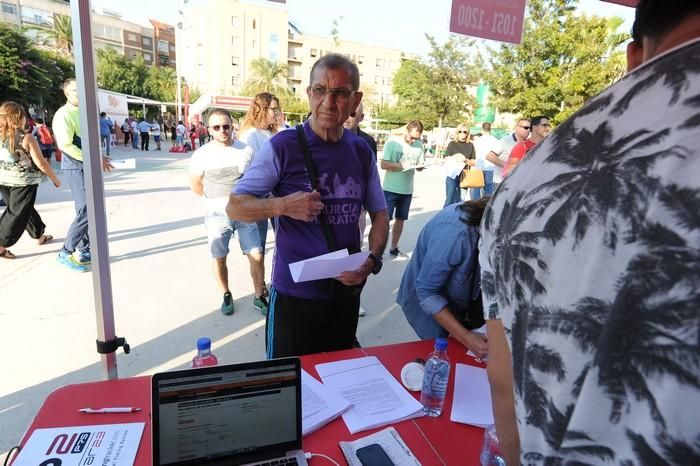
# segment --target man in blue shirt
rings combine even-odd
[[[101,143],[105,145],[106,156],[110,156],[111,134],[112,134],[113,122],[107,116],[105,112],[101,112],[100,115],[100,137]]]

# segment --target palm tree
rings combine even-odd
[[[66,56],[71,56],[73,52],[73,47],[72,24],[71,17],[67,15],[55,14],[52,22],[36,27],[44,37],[50,40],[60,53]]]
[[[484,290],[489,296],[498,295],[499,301],[509,304],[514,300],[521,302],[525,299],[526,288],[532,296],[545,292],[543,285],[538,281],[535,269],[535,264],[542,272],[547,270],[546,264],[542,261],[536,244],[542,237],[542,233],[536,232],[518,232],[521,223],[537,208],[538,204],[527,205],[526,200],[527,194],[523,192],[518,192],[511,201],[507,201],[499,213],[499,220],[496,225],[493,209],[487,209],[484,218],[484,228],[490,231],[494,240],[488,253],[493,259],[493,273],[510,286],[506,287],[501,286],[492,287],[494,274],[484,273]],[[489,293],[493,287],[494,292]],[[508,189],[505,184],[503,189]]]
[[[283,95],[290,92],[286,84],[286,79],[288,68],[286,64],[274,62],[264,58],[259,58],[252,61],[250,65],[251,76],[247,81],[244,87],[244,93],[250,95],[254,95],[261,92],[268,92],[277,95]]]
[[[565,126],[563,133],[554,135],[552,153],[544,162],[564,164],[571,168],[538,187],[533,193],[546,192],[547,196],[538,209],[538,215],[543,215],[549,206],[564,200],[548,218],[543,230],[544,236],[554,242],[562,239],[573,222],[575,244],[584,237],[589,227],[594,224],[607,225],[604,243],[614,251],[622,225],[629,222],[630,228],[629,240],[633,240],[647,209],[649,199],[659,188],[659,179],[649,175],[651,165],[665,157],[686,157],[690,151],[678,145],[660,148],[654,152],[635,157],[635,151],[659,144],[672,132],[670,128],[653,131],[645,129],[635,131],[625,137],[613,140],[613,134],[608,122],[604,121],[592,132],[586,129],[576,131],[573,125]]]

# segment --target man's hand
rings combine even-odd
[[[488,341],[486,336],[478,332],[470,331],[467,337],[467,345],[468,349],[472,351],[478,358],[485,358],[488,354]]]
[[[111,163],[111,158],[107,157],[102,157],[102,167],[104,172],[111,172],[114,168],[114,167]]]
[[[340,276],[335,278],[335,279],[339,281],[345,285],[351,286],[358,285],[364,282],[372,271],[374,267],[374,262],[368,258],[364,264],[358,269],[354,271],[348,271],[342,272]]]
[[[284,197],[284,208],[280,215],[285,215],[298,220],[310,221],[320,214],[324,207],[324,203],[322,202],[320,193],[315,190],[311,192],[299,192],[293,193]]]

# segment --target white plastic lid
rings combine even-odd
[[[424,365],[415,361],[407,363],[402,369],[401,374],[401,380],[403,384],[408,390],[415,391],[421,391],[424,374]]]

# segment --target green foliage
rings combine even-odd
[[[427,129],[436,126],[455,125],[468,119],[474,108],[474,99],[468,93],[468,87],[478,81],[480,61],[467,51],[473,45],[473,41],[453,36],[444,45],[439,45],[432,36],[426,35],[432,49],[426,61],[404,60],[393,78],[393,92],[399,97],[398,104],[394,107],[378,109],[377,116],[382,119],[405,122],[412,119],[420,119]]]
[[[487,79],[495,93],[495,101],[499,110],[531,117],[540,114],[549,116],[554,123],[561,122],[577,110],[588,100],[621,76],[624,71],[624,55],[617,47],[629,37],[616,31],[622,22],[618,19],[609,20],[597,17],[575,16],[572,11],[578,0],[530,0],[522,44],[518,45],[501,45],[499,49],[491,51],[490,62],[493,68]]]
[[[12,100],[20,103],[41,106],[54,110],[64,102],[60,86],[65,79],[74,75],[71,63],[52,52],[40,51],[17,29],[11,26],[0,24],[0,83],[0,101]]]
[[[55,14],[52,22],[36,26],[28,26],[39,31],[39,35],[51,42],[54,49],[63,56],[68,57],[72,56],[73,50],[72,23],[71,17],[68,15]]]
[[[145,95],[152,99],[167,102],[174,102],[176,98],[177,78],[175,70],[170,67],[160,66],[162,67],[151,66],[148,70],[148,74],[143,86]]]
[[[286,83],[288,69],[286,64],[271,61],[264,58],[260,58],[252,60],[250,66],[251,76],[246,82],[243,89],[243,95],[249,96],[253,96],[261,92],[269,92],[278,96],[290,93],[290,91]]]
[[[310,111],[309,108],[308,101],[301,99],[290,93],[288,93],[279,97],[281,106],[290,121],[294,121],[298,122]]]
[[[112,49],[106,48],[97,50],[97,61],[96,70],[98,87],[106,90],[138,96],[147,97],[144,92],[144,85],[148,76],[148,69],[145,64],[142,57],[137,57],[133,60],[122,55]]]

